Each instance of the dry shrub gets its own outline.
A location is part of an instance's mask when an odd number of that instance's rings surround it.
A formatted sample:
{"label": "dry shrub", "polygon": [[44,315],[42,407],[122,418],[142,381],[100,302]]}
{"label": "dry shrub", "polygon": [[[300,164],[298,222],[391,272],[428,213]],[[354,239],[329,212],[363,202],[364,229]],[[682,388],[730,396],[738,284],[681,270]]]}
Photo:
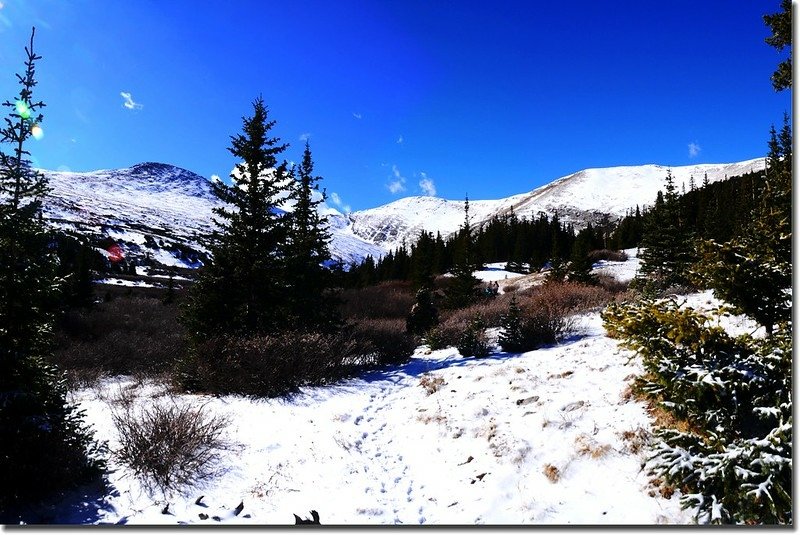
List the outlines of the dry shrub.
{"label": "dry shrub", "polygon": [[279,396],[295,390],[302,385],[321,384],[338,379],[363,366],[365,358],[355,339],[344,335],[328,335],[316,333],[284,333],[274,336],[259,335],[247,336],[220,336],[198,344],[194,351],[181,363],[178,379],[182,386],[191,391],[201,391],[223,394],[232,393],[251,396]]}
{"label": "dry shrub", "polygon": [[423,387],[426,391],[428,395],[430,395],[438,391],[445,383],[443,376],[436,376],[425,374],[420,380],[419,385]]}
{"label": "dry shrub", "polygon": [[563,282],[549,282],[541,286],[536,287],[530,292],[530,296],[521,303],[522,307],[538,308],[549,307],[569,313],[576,314],[597,310],[603,307],[613,299],[612,294],[600,286],[591,286],[573,282],[565,281]]}
{"label": "dry shrub", "polygon": [[406,318],[414,304],[415,294],[410,283],[401,281],[389,281],[372,286],[356,289],[346,289],[339,295],[340,301],[340,312],[345,320],[374,319],[390,318],[391,319]]}
{"label": "dry shrub", "polygon": [[218,337],[199,344],[193,353],[181,363],[178,380],[185,389],[223,394],[234,393],[250,396],[269,397],[282,395],[296,390],[299,386],[328,384],[353,375],[370,367],[399,362],[410,357],[415,347],[413,337],[405,333],[404,320],[378,320],[362,321],[334,334],[307,332],[287,332],[272,336],[263,335]]}
{"label": "dry shrub", "polygon": [[219,458],[221,452],[231,448],[224,435],[229,422],[219,416],[209,416],[200,408],[194,408],[172,400],[136,410],[130,407],[113,413],[112,418],[118,433],[120,446],[113,452],[119,462],[129,467],[149,492],[160,490],[164,495],[213,476],[216,472],[214,465]]}
{"label": "dry shrub", "polygon": [[560,478],[560,472],[558,468],[551,464],[546,464],[543,469],[544,474],[552,483],[556,483]]}
{"label": "dry shrub", "polygon": [[357,344],[365,354],[365,355],[371,357],[373,365],[396,364],[408,360],[416,347],[416,343],[414,337],[406,332],[406,326],[405,319],[363,319],[350,326],[350,331]]}
{"label": "dry shrub", "polygon": [[628,254],[623,251],[619,251],[604,249],[590,251],[588,257],[593,263],[602,260],[622,262],[629,260]]}
{"label": "dry shrub", "polygon": [[122,374],[151,376],[169,371],[186,350],[184,329],[178,320],[178,308],[174,304],[166,305],[157,299],[140,297],[120,298],[101,303],[90,309],[77,309],[68,311],[61,320],[56,330],[56,341],[53,361],[75,381],[88,382],[103,374],[116,375]]}
{"label": "dry shrub", "polygon": [[453,346],[458,346],[468,332],[473,321],[477,316],[481,318],[487,328],[500,326],[502,322],[502,317],[507,313],[511,297],[510,295],[502,295],[493,298],[481,300],[477,303],[463,309],[449,310],[442,311],[442,316],[439,324],[428,331],[424,338],[431,349],[435,350]]}

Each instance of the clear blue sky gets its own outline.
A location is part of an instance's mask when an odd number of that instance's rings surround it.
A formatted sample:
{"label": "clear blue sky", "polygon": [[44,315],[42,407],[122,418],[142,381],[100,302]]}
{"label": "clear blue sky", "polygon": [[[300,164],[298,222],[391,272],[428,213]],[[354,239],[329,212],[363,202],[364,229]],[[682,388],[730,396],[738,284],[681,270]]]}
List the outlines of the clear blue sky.
{"label": "clear blue sky", "polygon": [[227,148],[256,96],[262,95],[277,123],[273,132],[291,145],[286,159],[300,159],[304,137],[308,136],[323,186],[354,210],[377,206],[401,196],[429,193],[448,198],[490,199],[520,193],[582,168],[657,163],[668,165],[737,161],[765,155],[770,124],[780,125],[783,112],[792,110],[790,92],[775,93],[768,78],[783,56],[763,42],[769,34],[761,15],[779,11],[779,0],[739,1],[494,1],[208,0],[0,0],[0,99],[13,99],[31,26],[37,27],[36,49],[39,53],[37,96],[46,102],[43,139],[30,145],[37,166],[78,171],[129,166],[142,161],[158,161],[181,166],[205,176],[227,176],[235,163]]}

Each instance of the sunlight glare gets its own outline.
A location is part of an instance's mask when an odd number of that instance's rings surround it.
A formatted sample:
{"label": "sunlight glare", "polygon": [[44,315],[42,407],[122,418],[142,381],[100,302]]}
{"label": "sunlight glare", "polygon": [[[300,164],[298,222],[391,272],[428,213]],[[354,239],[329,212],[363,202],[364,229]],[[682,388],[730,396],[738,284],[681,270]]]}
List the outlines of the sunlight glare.
{"label": "sunlight glare", "polygon": [[35,124],[31,129],[31,134],[36,140],[40,140],[43,138],[44,134],[42,127],[37,124]]}
{"label": "sunlight glare", "polygon": [[27,103],[21,100],[17,100],[15,103],[15,109],[16,111],[22,119],[29,119],[31,115],[31,111]]}

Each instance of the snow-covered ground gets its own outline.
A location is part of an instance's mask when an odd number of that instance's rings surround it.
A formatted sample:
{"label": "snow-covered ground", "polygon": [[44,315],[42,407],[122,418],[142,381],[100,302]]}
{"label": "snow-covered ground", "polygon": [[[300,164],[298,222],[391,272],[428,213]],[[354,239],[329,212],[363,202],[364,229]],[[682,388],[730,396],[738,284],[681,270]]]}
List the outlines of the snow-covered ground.
{"label": "snow-covered ground", "polygon": [[[562,345],[521,354],[497,354],[481,359],[460,356],[454,348],[432,352],[420,347],[409,363],[327,387],[306,388],[292,398],[255,401],[240,397],[179,396],[182,400],[230,419],[230,440],[238,446],[224,454],[223,475],[169,499],[169,514],[162,514],[164,500],[147,495],[136,480],[120,469],[112,472],[110,481],[115,490],[92,521],[130,524],[219,523],[291,524],[294,512],[306,517],[315,508],[324,524],[673,524],[691,521],[676,502],[650,493],[647,476],[641,471],[643,442],[650,425],[644,405],[626,397],[627,384],[641,367],[604,335],[598,314],[579,317],[580,333]],[[74,394],[101,438],[114,447],[116,438],[111,419],[115,399],[128,396],[145,405],[167,395],[165,388],[117,378]],[[239,516],[231,514],[240,501],[245,505]],[[435,385],[430,395],[423,383]],[[203,494],[202,506],[194,503]]]}
{"label": "snow-covered ground", "polygon": [[[651,422],[645,404],[629,396],[630,381],[643,371],[639,359],[606,336],[598,312],[576,316],[577,333],[559,345],[520,354],[496,352],[484,359],[461,355],[454,349],[431,351],[425,346],[418,348],[409,362],[325,387],[308,387],[287,398],[255,400],[238,396],[173,395],[166,386],[119,377],[71,393],[101,440],[107,440],[112,451],[118,443],[111,416],[126,401],[135,407],[164,402],[186,403],[227,419],[230,448],[222,452],[215,477],[171,496],[147,494],[140,482],[112,459],[106,496],[86,496],[62,509],[51,520],[60,523],[166,524],[294,524],[294,513],[307,518],[310,510],[318,510],[322,524],[351,525],[404,524],[648,525],[693,523],[690,513],[679,508],[679,492],[667,499],[654,489],[642,469]],[[678,297],[693,307],[711,311],[721,304],[708,292]],[[635,250],[626,264],[597,266],[627,278],[635,273]],[[727,330],[750,332],[754,325],[729,315],[721,320]]]}

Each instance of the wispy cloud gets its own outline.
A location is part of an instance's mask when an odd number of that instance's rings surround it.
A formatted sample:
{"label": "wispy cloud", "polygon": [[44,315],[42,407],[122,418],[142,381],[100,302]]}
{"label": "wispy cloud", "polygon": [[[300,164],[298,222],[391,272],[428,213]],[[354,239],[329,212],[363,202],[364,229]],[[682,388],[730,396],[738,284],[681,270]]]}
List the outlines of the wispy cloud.
{"label": "wispy cloud", "polygon": [[404,140],[404,139],[402,135],[400,135],[396,142],[398,144],[403,144]]}
{"label": "wispy cloud", "polygon": [[425,172],[420,172],[419,175],[422,178],[419,182],[419,186],[423,193],[423,195],[430,196],[436,196],[436,187],[434,181],[427,176]]}
{"label": "wispy cloud", "polygon": [[397,194],[402,192],[406,190],[405,183],[406,183],[406,179],[401,173],[399,169],[396,165],[392,165],[392,174],[390,177],[390,182],[386,186],[389,191],[393,194]]}
{"label": "wispy cloud", "polygon": [[352,115],[354,118],[359,120],[363,117],[361,113],[353,112]]}
{"label": "wispy cloud", "polygon": [[694,158],[698,156],[700,153],[702,149],[699,144],[695,142],[692,142],[688,144],[688,155],[690,158]]}
{"label": "wispy cloud", "polygon": [[311,133],[304,133],[299,136],[299,141],[305,142],[309,140],[311,137]]}
{"label": "wispy cloud", "polygon": [[128,109],[133,110],[138,110],[143,108],[143,105],[134,101],[131,93],[127,92],[120,92],[120,96],[124,99],[123,106]]}
{"label": "wispy cloud", "polygon": [[332,192],[329,198],[333,204],[341,209],[345,213],[351,213],[351,207],[343,202],[339,194],[335,192]]}

